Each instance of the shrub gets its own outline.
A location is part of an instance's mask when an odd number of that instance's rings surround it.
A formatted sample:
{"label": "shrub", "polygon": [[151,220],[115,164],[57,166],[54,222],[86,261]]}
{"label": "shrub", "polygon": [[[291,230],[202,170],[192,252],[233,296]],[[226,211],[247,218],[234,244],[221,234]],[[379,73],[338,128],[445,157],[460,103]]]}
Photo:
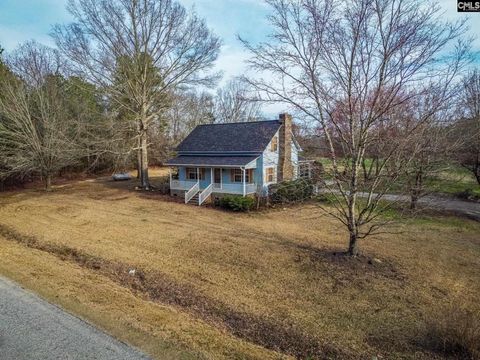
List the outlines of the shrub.
{"label": "shrub", "polygon": [[427,340],[429,347],[436,351],[440,351],[446,354],[463,358],[476,359],[480,359],[480,317],[474,312],[458,306],[453,306],[449,308],[444,309],[433,315],[427,322]]}
{"label": "shrub", "polygon": [[230,210],[243,212],[248,211],[252,209],[255,203],[254,199],[250,197],[245,197],[237,195],[228,195],[221,198],[219,202],[219,205],[224,208]]}
{"label": "shrub", "polygon": [[301,202],[311,198],[314,192],[314,187],[312,181],[308,179],[299,179],[291,181],[285,181],[277,184],[269,185],[269,195],[271,203],[290,203]]}

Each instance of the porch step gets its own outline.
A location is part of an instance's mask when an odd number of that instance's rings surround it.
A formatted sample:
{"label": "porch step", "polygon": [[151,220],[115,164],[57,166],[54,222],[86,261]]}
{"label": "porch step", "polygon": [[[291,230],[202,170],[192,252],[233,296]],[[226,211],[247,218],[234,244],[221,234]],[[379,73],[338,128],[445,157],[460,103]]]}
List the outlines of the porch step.
{"label": "porch step", "polygon": [[198,193],[196,194],[192,197],[188,203],[188,204],[192,204],[197,205],[199,204],[199,194],[201,193]]}

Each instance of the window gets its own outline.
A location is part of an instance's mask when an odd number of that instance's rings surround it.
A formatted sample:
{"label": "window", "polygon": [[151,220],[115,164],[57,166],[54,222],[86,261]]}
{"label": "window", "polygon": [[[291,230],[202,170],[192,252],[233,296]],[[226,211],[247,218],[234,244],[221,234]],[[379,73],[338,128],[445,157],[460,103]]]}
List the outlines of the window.
{"label": "window", "polygon": [[265,169],[265,182],[267,183],[271,183],[275,181],[275,175],[273,166]]}
{"label": "window", "polygon": [[272,138],[271,145],[270,149],[272,152],[276,152],[278,149],[278,137],[276,136]]}
{"label": "window", "polygon": [[179,175],[178,168],[174,168],[172,169],[171,170],[171,176],[172,180],[179,180]]}
{"label": "window", "polygon": [[[189,180],[197,180],[197,168],[186,168],[186,179]],[[199,171],[200,176],[200,180],[204,180],[205,178],[205,168],[200,168]]]}
{"label": "window", "polygon": [[[243,177],[243,173],[242,169],[232,169],[231,172],[231,181],[234,182],[243,182],[242,175]],[[245,182],[248,183],[252,183],[253,181],[253,169],[248,169],[246,170],[245,171]]]}
{"label": "window", "polygon": [[246,182],[249,183],[253,183],[254,181],[254,169],[247,169],[246,172]]}
{"label": "window", "polygon": [[233,182],[242,182],[242,170],[240,169],[234,169],[232,170],[233,174]]}
{"label": "window", "polygon": [[298,168],[299,172],[299,177],[302,178],[310,178],[311,176],[311,167],[310,169],[311,164],[309,163],[301,163],[303,164],[299,164]]}

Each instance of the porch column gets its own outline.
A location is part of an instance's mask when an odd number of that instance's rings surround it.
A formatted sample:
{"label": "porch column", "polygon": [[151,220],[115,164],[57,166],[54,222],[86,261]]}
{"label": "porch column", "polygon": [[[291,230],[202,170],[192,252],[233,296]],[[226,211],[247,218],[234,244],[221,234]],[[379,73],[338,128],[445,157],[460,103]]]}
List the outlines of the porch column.
{"label": "porch column", "polygon": [[199,185],[200,181],[200,172],[198,166],[197,168],[197,182]]}
{"label": "porch column", "polygon": [[246,183],[245,168],[242,168],[242,173],[243,189],[243,195],[245,198],[246,192]]}
{"label": "porch column", "polygon": [[213,184],[214,182],[214,169],[212,166],[211,171],[211,182],[209,183]]}
{"label": "porch column", "polygon": [[172,179],[172,169],[173,168],[169,167],[169,179],[170,185],[171,187]]}

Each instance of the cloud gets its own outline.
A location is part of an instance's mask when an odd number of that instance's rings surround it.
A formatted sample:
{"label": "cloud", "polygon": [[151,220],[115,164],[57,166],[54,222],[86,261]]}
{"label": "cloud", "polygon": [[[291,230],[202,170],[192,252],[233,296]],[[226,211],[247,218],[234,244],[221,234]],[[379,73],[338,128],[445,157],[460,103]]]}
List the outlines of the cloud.
{"label": "cloud", "polygon": [[222,84],[224,83],[233,77],[241,75],[245,73],[247,68],[245,61],[248,59],[249,55],[243,48],[239,47],[234,47],[225,45],[222,49],[218,59],[215,67],[217,71],[222,71],[224,75],[222,80]]}
{"label": "cloud", "polygon": [[8,51],[12,51],[22,43],[31,40],[35,40],[45,45],[50,46],[55,46],[54,42],[48,34],[40,34],[33,30],[19,29],[15,27],[0,25],[0,46],[4,48]]}

